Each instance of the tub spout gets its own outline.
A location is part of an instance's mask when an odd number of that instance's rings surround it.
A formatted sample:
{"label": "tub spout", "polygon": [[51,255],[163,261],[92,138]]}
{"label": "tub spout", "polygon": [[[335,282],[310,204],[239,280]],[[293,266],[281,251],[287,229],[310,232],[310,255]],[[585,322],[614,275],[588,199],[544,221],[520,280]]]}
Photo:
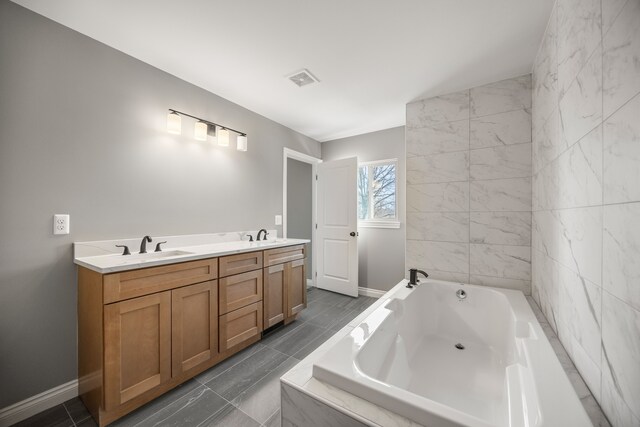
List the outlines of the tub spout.
{"label": "tub spout", "polygon": [[419,281],[420,280],[416,277],[418,273],[422,274],[427,279],[429,275],[425,272],[421,270],[415,269],[411,269],[409,270],[410,274],[410,277],[409,282],[406,287],[408,288],[412,288],[417,285],[418,285]]}

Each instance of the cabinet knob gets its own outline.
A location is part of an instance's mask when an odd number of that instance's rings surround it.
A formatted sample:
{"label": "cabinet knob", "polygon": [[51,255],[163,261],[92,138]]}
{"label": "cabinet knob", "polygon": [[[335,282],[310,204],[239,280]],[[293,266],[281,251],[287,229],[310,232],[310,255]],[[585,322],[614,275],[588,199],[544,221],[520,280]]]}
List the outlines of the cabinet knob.
{"label": "cabinet knob", "polygon": [[356,232],[352,232],[354,231],[350,232],[350,236],[352,237],[355,237],[356,236]]}

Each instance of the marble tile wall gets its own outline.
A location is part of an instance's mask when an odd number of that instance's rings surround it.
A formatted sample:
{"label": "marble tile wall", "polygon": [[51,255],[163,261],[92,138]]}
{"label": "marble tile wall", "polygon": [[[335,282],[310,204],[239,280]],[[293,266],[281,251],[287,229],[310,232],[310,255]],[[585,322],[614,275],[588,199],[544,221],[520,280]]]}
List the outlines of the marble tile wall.
{"label": "marble tile wall", "polygon": [[613,426],[640,426],[640,0],[557,0],[534,64],[532,109],[533,137],[532,192],[533,208],[532,257],[532,294]]}
{"label": "marble tile wall", "polygon": [[531,75],[526,75],[454,93],[418,101],[407,105],[407,225],[406,268],[417,267],[427,270],[433,278],[517,289],[529,294],[531,290],[532,160]]}

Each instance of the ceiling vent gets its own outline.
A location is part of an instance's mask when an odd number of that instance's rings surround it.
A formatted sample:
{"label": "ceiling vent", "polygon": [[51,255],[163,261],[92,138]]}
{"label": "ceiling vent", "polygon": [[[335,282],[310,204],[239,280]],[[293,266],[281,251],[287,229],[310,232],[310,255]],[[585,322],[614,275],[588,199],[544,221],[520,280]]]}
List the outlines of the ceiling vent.
{"label": "ceiling vent", "polygon": [[301,70],[296,72],[288,76],[288,79],[300,87],[306,86],[320,81],[314,76],[306,69]]}

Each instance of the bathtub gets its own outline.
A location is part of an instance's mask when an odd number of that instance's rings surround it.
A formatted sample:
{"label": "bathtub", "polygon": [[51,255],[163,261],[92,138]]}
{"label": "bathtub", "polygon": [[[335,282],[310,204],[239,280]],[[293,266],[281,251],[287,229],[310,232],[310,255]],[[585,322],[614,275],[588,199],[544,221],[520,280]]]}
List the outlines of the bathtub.
{"label": "bathtub", "polygon": [[388,299],[313,364],[314,377],[425,426],[592,426],[587,415],[523,294],[517,291],[432,280],[422,280],[421,284],[412,289],[405,288],[407,281],[402,281],[388,293]]}

